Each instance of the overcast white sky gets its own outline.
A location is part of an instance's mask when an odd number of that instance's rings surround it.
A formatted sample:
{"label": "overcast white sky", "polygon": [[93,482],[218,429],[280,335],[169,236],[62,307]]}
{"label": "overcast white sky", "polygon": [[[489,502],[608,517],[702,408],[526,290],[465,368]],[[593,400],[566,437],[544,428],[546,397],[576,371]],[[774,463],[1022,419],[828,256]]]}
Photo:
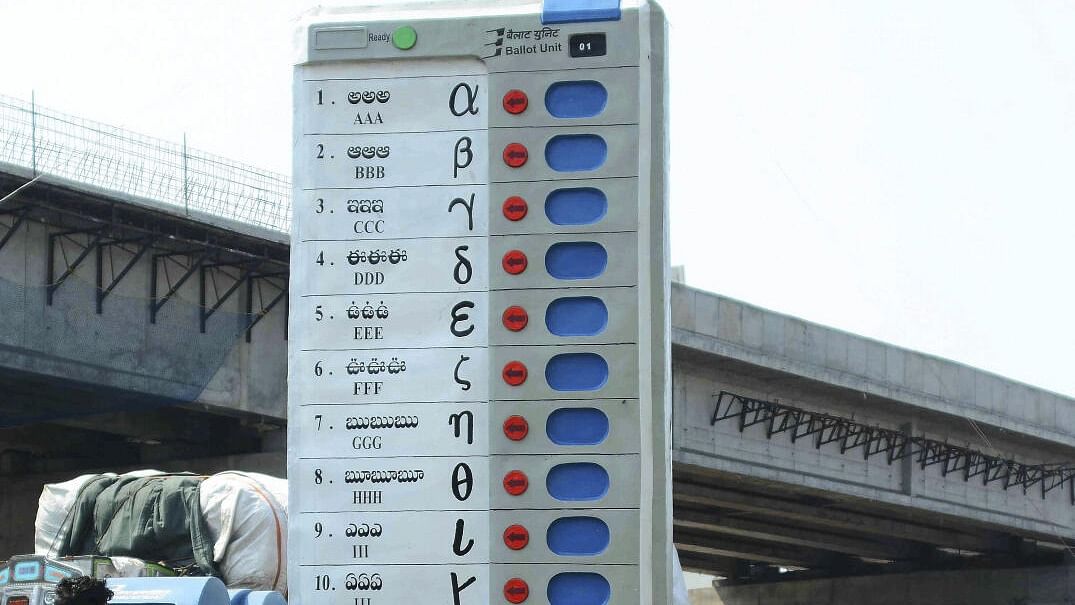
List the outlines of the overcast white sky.
{"label": "overcast white sky", "polygon": [[[772,309],[983,368],[1075,396],[1073,274],[1075,209],[1075,3],[1067,1],[841,1],[785,2],[666,0],[672,27],[672,263],[686,265],[689,284]],[[290,174],[291,18],[313,3],[293,0],[205,1],[0,0],[0,94],[28,98],[35,89],[39,104],[177,141],[186,132],[191,146]]]}

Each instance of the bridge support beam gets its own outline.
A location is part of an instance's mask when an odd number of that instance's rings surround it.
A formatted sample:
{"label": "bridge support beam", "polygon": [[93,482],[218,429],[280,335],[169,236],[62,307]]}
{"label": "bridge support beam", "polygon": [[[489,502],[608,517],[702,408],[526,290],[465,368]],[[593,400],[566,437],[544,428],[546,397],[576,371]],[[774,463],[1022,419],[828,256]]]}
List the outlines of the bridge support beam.
{"label": "bridge support beam", "polygon": [[[48,244],[46,266],[47,275],[46,280],[46,303],[51,307],[55,292],[77,269],[82,262],[95,250],[103,237],[103,232],[99,229],[92,229],[88,230],[74,230],[47,234]],[[63,246],[64,239],[68,239],[77,247],[81,247],[81,250],[73,260],[69,259]],[[64,262],[65,268],[63,272],[59,277],[55,276],[57,255],[56,253],[57,245],[59,245],[60,257]],[[87,236],[87,241],[83,244],[74,240],[72,236],[83,235]]]}
{"label": "bridge support beam", "polygon": [[972,603],[976,605],[1047,605],[1075,602],[1075,566],[1050,566],[1009,569],[945,571],[776,582],[772,583],[720,586],[690,591],[692,605],[835,605],[919,605],[963,605]]}

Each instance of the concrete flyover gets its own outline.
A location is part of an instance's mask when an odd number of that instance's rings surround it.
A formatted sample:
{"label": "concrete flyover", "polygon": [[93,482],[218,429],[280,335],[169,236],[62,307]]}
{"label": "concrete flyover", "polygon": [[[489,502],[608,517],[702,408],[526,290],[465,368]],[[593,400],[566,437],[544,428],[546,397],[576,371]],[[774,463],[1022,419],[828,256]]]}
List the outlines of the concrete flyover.
{"label": "concrete flyover", "polygon": [[[274,372],[284,360],[286,301],[288,250],[286,235],[200,214],[187,215],[151,201],[135,199],[56,177],[43,176],[0,206],[0,302],[6,319],[0,325],[0,376],[14,376],[6,383],[13,394],[0,409],[0,427],[51,415],[50,386],[60,382],[87,387],[70,400],[98,413],[105,406],[121,410],[125,401],[200,404],[279,418],[283,417],[285,378]],[[0,165],[0,193],[7,193],[30,180],[29,170]],[[16,382],[36,385],[29,394],[15,389]],[[274,346],[253,347],[255,334]],[[34,406],[17,405],[32,394]],[[258,374],[269,367],[273,374]]]}
{"label": "concrete flyover", "polygon": [[35,509],[42,484],[93,471],[144,468],[206,472],[235,468],[284,474],[283,454],[286,399],[286,299],[288,248],[286,235],[141,199],[50,175],[34,179],[28,168],[0,164],[0,226],[0,550],[0,557],[32,551]]}
{"label": "concrete flyover", "polygon": [[288,240],[286,232],[290,187],[287,177],[181,145],[45,108],[32,102],[0,96],[0,558],[32,551],[35,513],[42,484],[86,473],[144,468],[205,473],[234,468],[284,475]]}
{"label": "concrete flyover", "polygon": [[[1075,537],[1075,463],[1075,401],[959,364],[859,337],[676,284],[672,295],[675,497],[675,539],[685,567],[722,576],[718,591],[727,603],[852,603],[862,590],[817,596],[832,586],[852,587],[833,578],[873,577],[854,581],[873,590],[905,585],[921,574],[943,572],[956,579],[977,570],[1006,570],[1019,576],[1024,600],[1035,577],[1052,586],[1060,579],[1072,593],[1066,570],[1044,573],[1071,558],[1066,542]],[[912,602],[1007,602],[1008,590],[991,592],[998,600],[928,600]]]}

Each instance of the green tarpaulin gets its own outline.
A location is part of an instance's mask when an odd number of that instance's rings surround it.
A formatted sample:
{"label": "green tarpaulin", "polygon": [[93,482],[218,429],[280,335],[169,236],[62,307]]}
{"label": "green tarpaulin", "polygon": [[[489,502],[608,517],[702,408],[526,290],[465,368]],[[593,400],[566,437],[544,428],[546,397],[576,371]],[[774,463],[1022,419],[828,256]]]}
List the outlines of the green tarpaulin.
{"label": "green tarpaulin", "polygon": [[68,519],[65,537],[59,549],[59,556],[87,555],[124,556],[163,562],[172,567],[195,565],[194,574],[220,576],[213,562],[213,546],[200,510],[199,494],[202,477],[188,474],[144,477],[110,476],[96,477],[83,487]]}

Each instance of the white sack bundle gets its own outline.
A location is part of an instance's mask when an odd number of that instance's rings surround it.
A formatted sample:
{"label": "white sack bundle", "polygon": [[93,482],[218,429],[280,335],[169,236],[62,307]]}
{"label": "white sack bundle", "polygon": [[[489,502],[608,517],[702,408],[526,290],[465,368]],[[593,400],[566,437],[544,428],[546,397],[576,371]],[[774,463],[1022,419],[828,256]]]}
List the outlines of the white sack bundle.
{"label": "white sack bundle", "polygon": [[210,536],[214,542],[214,559],[227,587],[287,593],[287,480],[256,473],[229,471],[208,477],[201,485],[200,503]]}

